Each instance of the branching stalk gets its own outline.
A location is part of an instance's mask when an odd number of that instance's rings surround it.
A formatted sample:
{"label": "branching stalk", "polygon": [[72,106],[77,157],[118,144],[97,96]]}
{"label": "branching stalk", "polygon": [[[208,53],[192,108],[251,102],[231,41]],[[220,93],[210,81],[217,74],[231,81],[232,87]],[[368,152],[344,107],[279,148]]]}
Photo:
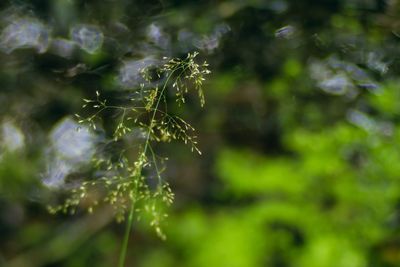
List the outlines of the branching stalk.
{"label": "branching stalk", "polygon": [[[98,129],[99,121],[105,110],[115,110],[118,117],[112,138],[105,146],[110,147],[118,142],[127,142],[129,133],[146,129],[142,146],[135,161],[130,160],[128,155],[133,146],[117,147],[117,158],[103,149],[94,160],[95,165],[103,175],[83,182],[78,186],[72,189],[63,204],[48,209],[53,213],[60,212],[73,214],[79,206],[84,206],[91,213],[100,202],[97,199],[93,200],[93,195],[98,196],[98,191],[104,192],[103,202],[114,207],[116,221],[122,221],[128,215],[119,258],[119,267],[125,266],[130,234],[132,228],[135,212],[143,212],[150,215],[151,220],[150,224],[161,238],[166,239],[160,225],[166,216],[162,211],[162,207],[171,205],[174,196],[169,186],[161,177],[162,170],[159,166],[155,152],[149,142],[168,142],[172,140],[178,140],[190,145],[192,151],[201,152],[197,147],[196,136],[193,135],[194,128],[180,117],[168,114],[166,98],[166,91],[169,87],[175,91],[176,101],[180,104],[185,104],[185,95],[191,90],[196,90],[202,107],[204,103],[204,95],[202,91],[204,76],[210,73],[205,62],[201,65],[195,62],[196,53],[190,54],[184,59],[171,59],[159,68],[158,77],[166,76],[166,80],[161,88],[157,87],[147,89],[143,83],[139,92],[139,97],[130,100],[141,103],[140,107],[133,104],[129,106],[108,105],[106,100],[102,100],[97,90],[95,100],[85,99],[83,108],[90,107],[95,110],[92,115],[85,118],[76,115],[80,123],[85,124],[94,130]],[[157,189],[152,188],[148,181],[151,177],[143,177],[144,168],[154,171],[157,177]],[[154,84],[148,68],[141,71],[143,77],[148,84]],[[160,106],[162,98],[164,102],[164,111]],[[148,115],[150,121],[146,122],[144,115]],[[97,191],[97,194],[90,194]],[[87,206],[90,201],[93,202]]]}

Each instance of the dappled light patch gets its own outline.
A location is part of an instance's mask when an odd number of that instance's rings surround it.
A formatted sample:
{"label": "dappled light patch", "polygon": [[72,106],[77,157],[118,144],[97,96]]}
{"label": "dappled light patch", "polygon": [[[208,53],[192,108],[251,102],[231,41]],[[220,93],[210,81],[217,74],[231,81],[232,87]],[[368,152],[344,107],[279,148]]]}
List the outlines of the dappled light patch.
{"label": "dappled light patch", "polygon": [[[216,26],[215,27],[210,35],[205,35],[202,37],[194,37],[192,42],[195,47],[201,50],[209,53],[213,53],[220,45],[220,43],[223,37],[231,30],[229,25],[227,24],[220,24]],[[183,39],[190,39],[190,35],[185,35],[184,34]]]}
{"label": "dappled light patch", "polygon": [[280,38],[288,39],[292,38],[296,31],[294,26],[290,25],[277,29],[275,32],[275,37]]}
{"label": "dappled light patch", "polygon": [[94,154],[94,150],[95,138],[93,133],[89,131],[87,127],[80,125],[71,119],[67,117],[56,124],[53,128],[50,134],[51,146],[59,157],[64,160],[75,164],[82,163],[87,163]]}
{"label": "dappled light patch", "polygon": [[35,50],[39,53],[43,53],[46,52],[48,48],[51,41],[50,30],[45,24],[36,19],[27,17],[28,18],[18,18],[14,20],[10,21],[9,25],[6,26],[1,33],[0,38],[0,49],[5,53],[9,54],[18,49],[29,48],[37,49]]}
{"label": "dappled light patch", "polygon": [[100,30],[98,26],[94,25],[89,25],[84,24],[80,25],[76,25],[71,28],[70,32],[71,40],[75,42],[78,46],[89,54],[93,54],[97,52],[101,48],[103,44],[104,38],[103,32]]}
{"label": "dappled light patch", "polygon": [[311,78],[313,78],[320,89],[329,94],[336,95],[342,95],[350,98],[354,98],[362,92],[359,90],[367,90],[373,92],[379,88],[378,84],[367,71],[352,63],[339,60],[334,56],[332,56],[322,61],[318,60],[312,60],[309,65],[309,71]]}
{"label": "dappled light patch", "polygon": [[24,134],[19,127],[16,126],[13,122],[6,120],[0,126],[1,126],[0,139],[0,147],[1,149],[0,156],[2,152],[14,152],[23,149],[25,146],[25,136]]}
{"label": "dappled light patch", "polygon": [[143,75],[146,71],[152,69],[150,68],[155,68],[162,63],[158,60],[157,60],[152,57],[147,57],[142,59],[125,61],[121,67],[120,67],[118,76],[117,80],[121,87],[125,89],[129,89],[138,88],[142,84],[148,87],[149,85]]}
{"label": "dappled light patch", "polygon": [[154,23],[151,23],[147,28],[147,36],[149,40],[159,47],[163,49],[167,49],[170,48],[171,43],[169,35],[168,35],[163,31],[162,27]]}
{"label": "dappled light patch", "polygon": [[95,137],[88,127],[80,125],[69,117],[63,119],[54,126],[49,135],[50,143],[49,149],[47,151],[47,169],[43,175],[43,183],[48,186],[56,188],[64,185],[67,176],[90,162],[95,152]]}

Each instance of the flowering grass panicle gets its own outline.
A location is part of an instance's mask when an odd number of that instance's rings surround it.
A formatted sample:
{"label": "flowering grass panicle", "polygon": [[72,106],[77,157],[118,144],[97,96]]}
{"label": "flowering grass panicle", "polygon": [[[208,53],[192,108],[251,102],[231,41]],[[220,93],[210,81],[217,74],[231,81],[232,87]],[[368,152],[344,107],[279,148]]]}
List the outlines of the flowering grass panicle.
{"label": "flowering grass panicle", "polygon": [[[207,62],[200,64],[196,63],[197,52],[189,53],[185,59],[171,59],[163,58],[165,63],[155,69],[143,68],[141,74],[145,83],[141,83],[138,88],[131,88],[135,91],[128,104],[122,105],[109,105],[97,90],[95,99],[84,99],[83,107],[93,111],[89,116],[84,117],[76,114],[79,123],[89,125],[93,130],[97,129],[105,113],[113,113],[115,122],[110,139],[93,160],[97,174],[102,174],[82,182],[70,189],[67,198],[60,204],[49,208],[51,213],[60,212],[74,214],[78,208],[84,207],[90,213],[94,212],[96,207],[103,204],[111,205],[114,209],[116,221],[124,221],[128,215],[127,224],[120,257],[120,266],[124,265],[129,235],[134,215],[143,213],[150,218],[150,224],[155,230],[158,236],[165,240],[165,235],[162,231],[161,223],[168,216],[164,211],[166,206],[171,205],[174,199],[174,195],[169,185],[162,177],[165,159],[157,155],[154,147],[154,143],[177,140],[189,145],[191,150],[201,154],[198,148],[194,128],[181,117],[168,113],[167,102],[167,90],[173,90],[177,102],[180,106],[185,103],[185,99],[190,90],[195,90],[200,100],[200,105],[204,107],[205,101],[202,86],[206,75],[210,73]],[[143,140],[131,143],[129,136],[138,131],[143,134]],[[110,153],[105,147],[112,148]]]}

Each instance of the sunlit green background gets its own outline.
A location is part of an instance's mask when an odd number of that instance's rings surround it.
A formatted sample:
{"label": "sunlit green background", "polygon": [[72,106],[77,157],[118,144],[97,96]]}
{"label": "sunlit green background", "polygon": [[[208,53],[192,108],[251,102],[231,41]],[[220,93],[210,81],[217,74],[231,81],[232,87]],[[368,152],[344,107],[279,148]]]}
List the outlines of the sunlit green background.
{"label": "sunlit green background", "polygon": [[[51,35],[69,39],[69,28],[81,23],[96,25],[105,34],[102,48],[94,53],[78,50],[67,58],[50,51],[41,52],[34,48],[20,48],[8,53],[0,50],[0,141],[0,266],[21,267],[44,267],[117,266],[124,226],[115,222],[108,207],[100,208],[92,215],[81,212],[73,216],[48,214],[46,207],[56,194],[42,184],[49,133],[65,117],[81,112],[82,98],[91,98],[97,89],[110,99],[121,99],[130,94],[114,84],[120,63],[130,58],[152,56],[184,57],[187,52],[198,50],[201,58],[209,61],[212,72],[205,84],[206,106],[202,110],[193,96],[183,108],[174,110],[197,128],[201,157],[179,142],[157,146],[158,153],[169,158],[165,175],[177,197],[164,227],[168,240],[161,241],[145,221],[135,221],[128,249],[127,266],[150,267],[259,267],[400,267],[400,2],[395,0],[312,0],[152,1],[107,0],[101,1],[70,0],[36,1],[0,1],[1,47],[7,40],[3,30],[14,20],[23,17],[34,18],[52,28]],[[164,40],[158,41],[146,35],[151,24],[162,30]],[[15,140],[6,140],[6,128],[14,133]],[[12,142],[23,143],[22,147],[10,148]]]}

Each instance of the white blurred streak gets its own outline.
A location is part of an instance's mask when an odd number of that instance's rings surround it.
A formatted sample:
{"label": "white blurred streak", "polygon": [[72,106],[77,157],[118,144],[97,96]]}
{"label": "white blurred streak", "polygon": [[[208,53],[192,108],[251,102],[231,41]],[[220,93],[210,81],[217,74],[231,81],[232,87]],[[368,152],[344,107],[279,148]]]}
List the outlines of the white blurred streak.
{"label": "white blurred streak", "polygon": [[111,24],[111,28],[114,34],[129,34],[130,32],[130,30],[128,26],[121,22],[117,21]]}
{"label": "white blurred streak", "polygon": [[89,25],[84,24],[80,25],[77,25],[72,28],[70,32],[71,39],[82,49],[91,54],[93,54],[97,52],[102,46],[104,40],[104,36],[102,31],[96,26],[94,25]]}
{"label": "white blurred streak", "polygon": [[369,52],[367,58],[367,63],[368,67],[376,71],[380,72],[380,74],[384,74],[388,71],[389,67],[389,64],[383,61],[383,56],[378,54],[374,52]]}
{"label": "white blurred streak", "polygon": [[275,37],[285,39],[289,39],[293,37],[295,33],[295,28],[293,26],[289,25],[287,25],[275,31]]}
{"label": "white blurred streak", "polygon": [[349,90],[353,87],[351,82],[347,76],[343,73],[335,73],[325,64],[322,62],[316,61],[310,63],[310,74],[313,79],[317,82],[317,86],[322,90],[327,93],[335,95],[343,95],[349,92]]}
{"label": "white blurred streak", "polygon": [[352,84],[348,77],[342,74],[338,74],[338,75],[333,76],[326,79],[318,83],[318,86],[324,91],[330,94],[339,95],[343,95],[350,91],[353,85]]}
{"label": "white blurred streak", "polygon": [[0,36],[0,49],[5,53],[9,54],[17,49],[26,48],[34,48],[40,53],[46,52],[50,42],[50,32],[49,28],[39,21],[35,19],[31,18],[20,18],[10,22],[10,24],[4,28]]}
{"label": "white blurred streak", "polygon": [[196,48],[205,51],[209,53],[213,52],[219,45],[219,38],[213,35],[209,36],[203,36],[205,37],[195,39],[193,42]]}
{"label": "white blurred streak", "polygon": [[166,49],[170,47],[170,38],[162,29],[159,25],[152,23],[147,29],[147,35],[148,39],[156,45],[161,48]]}
{"label": "white blurred streak", "polygon": [[56,157],[48,163],[46,173],[42,181],[44,185],[48,187],[55,188],[60,187],[64,184],[65,180],[65,179],[73,170],[72,166],[64,161],[59,159]]}
{"label": "white blurred streak", "polygon": [[94,153],[94,135],[90,132],[88,128],[80,125],[71,119],[72,118],[67,117],[57,124],[50,133],[50,137],[52,146],[58,157],[69,162],[73,164],[83,164],[88,162]]}
{"label": "white blurred streak", "polygon": [[323,61],[315,60],[310,62],[309,67],[310,75],[316,82],[318,87],[327,93],[335,95],[345,95],[350,98],[353,98],[358,95],[360,89],[365,89],[374,92],[379,88],[377,83],[373,82],[373,79],[362,69],[355,64],[339,60],[333,56]]}
{"label": "white blurred streak", "polygon": [[[232,30],[231,29],[229,25],[225,23],[223,23],[215,26],[213,32],[209,35],[205,35],[202,37],[194,37],[192,41],[192,42],[195,47],[208,53],[211,53],[215,51],[220,45],[221,39],[222,39],[224,35],[225,35]],[[191,36],[186,34],[186,36],[181,36],[181,38],[183,37],[190,38]]]}
{"label": "white blurred streak", "polygon": [[366,131],[367,132],[374,134],[381,134],[385,136],[392,136],[394,132],[395,128],[394,124],[388,121],[378,121],[373,118],[367,114],[358,110],[354,109],[350,109],[347,113],[347,120],[351,123]]}
{"label": "white blurred streak", "polygon": [[1,126],[1,146],[2,150],[10,152],[14,152],[23,149],[25,145],[25,137],[21,130],[14,124],[12,122],[6,121]]}
{"label": "white blurred streak", "polygon": [[121,67],[120,66],[119,73],[117,79],[120,86],[121,86],[125,89],[131,89],[139,87],[141,83],[142,84],[149,85],[143,77],[143,71],[147,70],[147,69],[159,66],[160,62],[152,57],[146,57],[139,60],[135,60],[125,61]]}
{"label": "white blurred streak", "polygon": [[229,25],[225,23],[221,23],[221,24],[216,25],[213,31],[213,35],[217,37],[217,38],[221,38],[222,37],[226,34],[231,31],[231,29]]}
{"label": "white blurred streak", "polygon": [[58,187],[64,184],[66,176],[76,171],[81,167],[89,163],[95,152],[95,137],[88,127],[82,126],[70,118],[67,117],[55,125],[49,135],[51,145],[47,153],[48,161],[47,166],[47,170],[43,177],[43,183],[50,187]]}
{"label": "white blurred streak", "polygon": [[376,130],[376,124],[373,119],[372,119],[366,114],[357,110],[353,110],[352,108],[347,114],[347,118],[350,122],[359,127],[363,129],[368,132],[372,132],[372,131]]}
{"label": "white blurred streak", "polygon": [[375,83],[369,82],[371,83],[364,83],[358,84],[359,87],[363,89],[365,89],[371,92],[377,92],[379,89],[379,85]]}

